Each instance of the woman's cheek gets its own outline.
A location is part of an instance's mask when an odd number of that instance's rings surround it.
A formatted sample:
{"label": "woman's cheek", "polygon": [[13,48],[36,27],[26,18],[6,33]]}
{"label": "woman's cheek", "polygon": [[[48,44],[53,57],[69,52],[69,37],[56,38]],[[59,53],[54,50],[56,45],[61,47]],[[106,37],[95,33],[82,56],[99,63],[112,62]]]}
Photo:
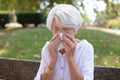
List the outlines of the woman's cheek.
{"label": "woman's cheek", "polygon": [[58,34],[58,31],[52,31],[53,35]]}

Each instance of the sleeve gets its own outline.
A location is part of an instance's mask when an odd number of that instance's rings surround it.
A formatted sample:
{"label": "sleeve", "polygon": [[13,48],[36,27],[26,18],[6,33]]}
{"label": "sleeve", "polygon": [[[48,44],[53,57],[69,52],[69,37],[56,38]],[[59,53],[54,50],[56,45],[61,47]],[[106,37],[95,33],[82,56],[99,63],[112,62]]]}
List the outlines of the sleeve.
{"label": "sleeve", "polygon": [[33,79],[36,80],[40,80],[40,77],[43,72],[44,72],[44,68],[48,65],[48,52],[45,48],[45,46],[42,50],[41,56],[42,56],[40,63],[40,66],[37,73],[35,78]]}
{"label": "sleeve", "polygon": [[83,74],[84,78],[84,80],[93,80],[94,74],[94,50],[92,45],[90,44],[85,46],[84,45],[83,51],[81,57],[82,55],[82,62],[81,66],[82,64],[81,68],[82,69],[80,69]]}
{"label": "sleeve", "polygon": [[42,58],[40,64],[40,66],[37,73],[36,78],[35,76],[34,80],[40,80],[40,77],[43,72],[44,72],[44,68],[46,65],[44,59],[45,58]]}

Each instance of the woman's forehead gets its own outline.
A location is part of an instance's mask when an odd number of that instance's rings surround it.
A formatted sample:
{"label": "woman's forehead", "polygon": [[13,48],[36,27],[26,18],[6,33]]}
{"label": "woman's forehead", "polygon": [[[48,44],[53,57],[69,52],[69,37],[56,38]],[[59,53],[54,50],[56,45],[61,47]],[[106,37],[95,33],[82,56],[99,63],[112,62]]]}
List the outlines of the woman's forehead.
{"label": "woman's forehead", "polygon": [[75,29],[71,27],[66,26],[68,27],[64,26],[53,26],[53,28],[57,28],[68,29]]}
{"label": "woman's forehead", "polygon": [[69,25],[64,25],[59,21],[58,21],[55,19],[54,18],[52,24],[54,25],[51,27],[56,28],[62,28],[69,29],[73,29],[73,27]]}

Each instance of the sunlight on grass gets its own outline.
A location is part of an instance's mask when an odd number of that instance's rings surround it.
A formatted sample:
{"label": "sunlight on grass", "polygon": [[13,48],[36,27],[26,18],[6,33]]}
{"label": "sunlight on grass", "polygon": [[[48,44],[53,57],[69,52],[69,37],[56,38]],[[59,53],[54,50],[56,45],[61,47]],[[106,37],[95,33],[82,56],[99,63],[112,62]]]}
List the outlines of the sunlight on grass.
{"label": "sunlight on grass", "polygon": [[[4,57],[13,58],[22,59],[39,60],[41,59],[41,52],[42,48],[45,43],[45,42],[50,40],[52,36],[52,33],[44,26],[39,26],[36,28],[31,28],[15,29],[7,31],[2,30],[1,32],[5,35],[0,36],[0,56]],[[95,54],[94,57],[95,65],[111,66],[120,67],[120,45],[119,47],[120,41],[120,36],[104,32],[103,32],[96,30],[92,30],[84,28],[81,28],[78,32],[75,37],[81,40],[84,39],[88,40],[92,45],[93,45]]]}
{"label": "sunlight on grass", "polygon": [[2,32],[0,32],[0,37],[4,35],[4,33]]}
{"label": "sunlight on grass", "polygon": [[112,55],[108,55],[110,56],[106,56],[102,58],[103,65],[106,66],[112,66],[115,67],[113,66],[117,64],[120,63],[120,56]]}
{"label": "sunlight on grass", "polygon": [[95,60],[95,64],[99,65],[108,66],[116,67],[120,67],[120,56],[115,54],[111,52],[109,55],[99,55],[95,54],[94,56]]}
{"label": "sunlight on grass", "polygon": [[0,51],[0,56],[1,56],[7,53],[7,51],[3,49],[1,50]]}

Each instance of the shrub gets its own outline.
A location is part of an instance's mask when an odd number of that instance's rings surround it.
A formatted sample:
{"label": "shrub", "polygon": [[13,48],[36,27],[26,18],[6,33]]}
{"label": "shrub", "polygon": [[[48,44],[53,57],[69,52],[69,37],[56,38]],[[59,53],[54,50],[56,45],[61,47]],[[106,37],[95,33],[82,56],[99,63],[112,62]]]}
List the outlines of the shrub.
{"label": "shrub", "polygon": [[4,26],[7,22],[8,24],[10,19],[9,14],[5,13],[1,13],[0,16],[0,26],[4,27]]}
{"label": "shrub", "polygon": [[34,23],[35,25],[36,26],[41,23],[44,23],[45,22],[45,18],[44,14],[40,13],[38,13],[32,12],[34,13],[30,12],[26,12],[28,13],[17,13],[17,21],[22,24],[24,25],[25,24]]}
{"label": "shrub", "polygon": [[109,20],[108,23],[109,27],[116,28],[120,28],[120,20],[118,20],[112,19],[114,20]]}

